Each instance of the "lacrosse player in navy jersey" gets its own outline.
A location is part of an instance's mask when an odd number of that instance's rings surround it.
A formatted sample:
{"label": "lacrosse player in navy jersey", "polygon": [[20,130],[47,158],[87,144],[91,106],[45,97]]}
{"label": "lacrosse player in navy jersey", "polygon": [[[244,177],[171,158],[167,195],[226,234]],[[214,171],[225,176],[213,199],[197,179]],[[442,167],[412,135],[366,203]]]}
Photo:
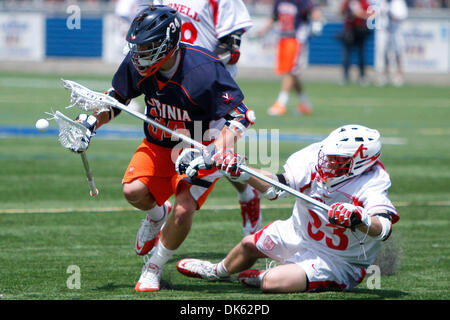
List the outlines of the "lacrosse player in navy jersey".
{"label": "lacrosse player in navy jersey", "polygon": [[[244,2],[241,0],[217,0],[213,1],[205,0],[154,0],[153,4],[161,4],[169,6],[177,10],[179,14],[182,24],[181,32],[182,36],[181,41],[205,48],[215,53],[220,59],[232,76],[235,77],[237,73],[237,66],[240,56],[240,49],[241,39],[244,33],[252,27],[252,21]],[[231,183],[236,190],[238,196],[243,224],[243,231],[244,235],[253,234],[260,229],[262,222],[262,214],[260,208],[260,199],[259,194],[251,185],[231,181]]]}
{"label": "lacrosse player in navy jersey", "polygon": [[[190,230],[194,212],[200,209],[217,181],[223,175],[214,167],[211,159],[217,150],[234,146],[236,141],[255,120],[254,113],[243,103],[244,95],[222,63],[213,53],[203,48],[181,43],[181,24],[176,10],[166,6],[152,5],[139,13],[133,21],[127,35],[130,51],[119,67],[112,80],[112,87],[107,93],[124,104],[141,94],[145,94],[146,116],[173,130],[176,130],[208,146],[204,151],[186,147],[186,144],[172,137],[167,133],[144,122],[145,137],[133,156],[123,177],[123,193],[128,202],[147,214],[136,236],[135,251],[143,256],[155,248],[144,266],[138,282],[135,287],[135,291],[158,291],[164,266],[183,242]],[[121,112],[112,107],[109,112],[93,113],[97,120],[95,124],[85,124],[93,130],[110,121]],[[168,200],[172,195],[176,195],[174,206]]]}

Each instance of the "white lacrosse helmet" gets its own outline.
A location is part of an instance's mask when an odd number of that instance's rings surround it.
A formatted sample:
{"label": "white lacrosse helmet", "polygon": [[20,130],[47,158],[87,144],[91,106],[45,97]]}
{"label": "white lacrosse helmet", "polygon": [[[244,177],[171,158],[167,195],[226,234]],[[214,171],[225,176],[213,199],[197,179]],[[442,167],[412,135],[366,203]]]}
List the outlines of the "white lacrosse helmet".
{"label": "white lacrosse helmet", "polygon": [[381,145],[380,134],[377,130],[368,128],[360,125],[345,125],[332,131],[329,136],[322,141],[318,156],[318,161],[316,168],[323,183],[327,186],[332,186],[343,181],[363,173],[375,164],[381,154]]}

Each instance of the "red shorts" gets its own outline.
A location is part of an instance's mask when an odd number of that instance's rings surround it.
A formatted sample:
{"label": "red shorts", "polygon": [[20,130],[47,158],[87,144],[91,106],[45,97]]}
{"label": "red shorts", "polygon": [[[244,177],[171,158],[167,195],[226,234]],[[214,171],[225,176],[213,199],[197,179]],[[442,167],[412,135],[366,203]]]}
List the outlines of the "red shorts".
{"label": "red shorts", "polygon": [[124,184],[129,183],[137,179],[145,184],[159,206],[163,205],[166,200],[170,198],[173,194],[177,195],[179,185],[184,182],[188,187],[192,196],[198,205],[198,210],[203,205],[218,179],[223,175],[214,168],[209,170],[200,170],[197,176],[193,178],[189,178],[185,174],[180,175],[176,172],[174,163],[181,150],[166,148],[151,143],[144,139],[133,156],[124,175],[122,182]]}
{"label": "red shorts", "polygon": [[279,75],[291,72],[296,66],[297,66],[301,50],[301,43],[295,38],[283,38],[278,42],[277,55],[276,73]]}

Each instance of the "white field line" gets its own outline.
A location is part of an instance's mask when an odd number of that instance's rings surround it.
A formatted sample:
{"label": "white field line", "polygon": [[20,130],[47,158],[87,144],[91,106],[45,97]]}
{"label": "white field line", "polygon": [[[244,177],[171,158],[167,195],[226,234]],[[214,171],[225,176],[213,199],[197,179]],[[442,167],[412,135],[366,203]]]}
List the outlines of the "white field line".
{"label": "white field line", "polygon": [[[115,212],[136,211],[140,211],[131,207],[106,207],[102,208],[51,208],[29,209],[0,209],[0,214],[23,214],[46,213],[62,213],[85,212],[100,213]],[[398,202],[394,203],[394,206],[399,207],[407,207],[412,205],[429,207],[450,206],[450,201],[432,201],[426,202],[420,204],[416,203],[406,202]],[[240,209],[239,205],[216,205],[210,206],[206,205],[201,208],[204,210],[236,210]],[[293,204],[285,203],[283,204],[277,204],[261,205],[261,209],[288,209],[292,208]]]}
{"label": "white field line", "polygon": [[[64,88],[60,79],[53,79],[33,78],[11,77],[5,78],[0,76],[0,86],[7,88],[20,88],[43,89],[64,89]],[[99,80],[86,79],[82,80],[77,80],[90,88],[96,90],[105,90],[111,86],[110,82]]]}

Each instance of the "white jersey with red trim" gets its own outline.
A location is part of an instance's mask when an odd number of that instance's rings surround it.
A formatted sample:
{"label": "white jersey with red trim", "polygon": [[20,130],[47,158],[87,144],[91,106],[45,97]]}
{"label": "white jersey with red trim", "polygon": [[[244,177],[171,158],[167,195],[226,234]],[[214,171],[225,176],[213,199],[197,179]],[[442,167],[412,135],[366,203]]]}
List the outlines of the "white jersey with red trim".
{"label": "white jersey with red trim", "polygon": [[[215,50],[219,42],[219,39],[233,32],[241,29],[248,30],[252,25],[252,21],[247,9],[242,0],[156,0],[152,3],[166,5],[172,7],[178,11],[182,20],[182,41],[199,46],[203,47],[211,51]],[[236,74],[237,69],[236,65],[226,65],[227,69],[234,78]]]}
{"label": "white jersey with red trim", "polygon": [[137,14],[138,13],[150,4],[150,0],[118,0],[116,5],[115,8],[115,15],[124,19],[128,22],[128,28],[131,23]]}
{"label": "white jersey with red trim", "polygon": [[[385,170],[380,161],[372,167],[367,172],[328,188],[321,182],[315,168],[316,167],[320,145],[315,143],[291,155],[284,166],[285,174],[291,187],[311,197],[329,205],[338,202],[351,203],[365,208],[369,213],[374,210],[386,210],[393,213],[392,222],[396,223],[399,218],[395,208],[388,197],[388,189],[391,185],[389,174]],[[367,266],[372,263],[380,247],[381,243],[356,229],[345,228],[331,224],[328,220],[328,213],[301,199],[297,198],[293,211],[292,218],[295,231],[301,236],[302,246],[344,259],[345,261],[363,266]]]}

